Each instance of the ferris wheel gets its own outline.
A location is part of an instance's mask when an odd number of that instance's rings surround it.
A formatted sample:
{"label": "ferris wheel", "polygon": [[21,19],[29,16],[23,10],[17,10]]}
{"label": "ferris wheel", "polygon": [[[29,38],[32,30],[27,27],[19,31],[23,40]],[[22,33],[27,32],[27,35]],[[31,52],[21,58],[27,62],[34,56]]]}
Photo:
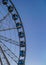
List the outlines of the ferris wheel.
{"label": "ferris wheel", "polygon": [[26,39],[23,25],[20,17],[18,12],[16,8],[11,0],[0,0],[0,65],[25,65],[26,49]]}

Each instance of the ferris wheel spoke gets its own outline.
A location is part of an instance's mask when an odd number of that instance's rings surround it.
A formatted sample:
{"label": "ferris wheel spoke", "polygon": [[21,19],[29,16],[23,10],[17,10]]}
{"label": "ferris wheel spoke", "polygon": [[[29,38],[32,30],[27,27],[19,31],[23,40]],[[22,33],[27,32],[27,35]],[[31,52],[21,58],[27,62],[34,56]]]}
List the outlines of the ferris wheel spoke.
{"label": "ferris wheel spoke", "polygon": [[15,28],[9,28],[0,30],[0,32],[4,31],[13,30],[21,27],[17,27]]}
{"label": "ferris wheel spoke", "polygon": [[[3,17],[0,21],[0,23],[4,21],[2,20],[5,20],[9,14],[9,11],[6,15],[6,16]],[[0,13],[1,13],[1,12],[0,11]],[[2,13],[2,15],[3,15],[3,14]]]}
{"label": "ferris wheel spoke", "polygon": [[13,45],[19,46],[18,42],[11,39],[8,39],[8,38],[1,35],[0,36],[0,40],[3,40],[10,43],[11,44],[15,44]]}
{"label": "ferris wheel spoke", "polygon": [[1,65],[3,65],[2,59],[0,58]]}
{"label": "ferris wheel spoke", "polygon": [[[11,65],[12,65],[11,59],[13,62],[17,63],[17,65],[25,65],[25,58],[26,58],[26,37],[25,37],[25,31],[24,30],[23,24],[21,20],[21,18],[13,2],[12,2],[12,0],[1,0],[2,1],[2,5],[0,6],[0,14],[1,16],[0,16],[0,32],[1,34],[0,34],[0,46],[1,46],[1,50],[2,50],[3,56],[5,60],[3,63],[6,61],[7,62],[9,60],[11,62]],[[10,64],[7,63],[6,65],[10,65]],[[13,36],[14,36],[14,39],[13,39]],[[0,55],[0,58],[2,54]],[[2,59],[1,62],[2,62],[3,58]],[[7,13],[9,14],[7,15]],[[14,29],[13,27],[15,27]],[[17,38],[17,40],[15,38]],[[17,42],[17,40],[19,41]],[[16,48],[15,46],[17,46]],[[17,53],[15,54],[15,52]],[[16,36],[15,36],[16,33]],[[7,8],[5,9],[5,8]],[[6,17],[8,17],[6,18]],[[10,27],[8,28],[8,27]],[[6,44],[6,43],[8,43]],[[14,44],[12,45],[12,44]],[[13,46],[13,45],[15,45]],[[9,59],[7,60],[7,59]],[[3,8],[2,8],[3,7]],[[15,25],[14,25],[15,24]],[[12,28],[11,27],[12,27]],[[11,37],[12,37],[12,38]],[[19,39],[19,40],[18,39]],[[10,45],[9,45],[10,44]],[[17,50],[16,50],[17,49]],[[15,50],[16,50],[16,51]],[[3,64],[2,64],[3,65]],[[4,64],[5,65],[5,64]],[[13,65],[14,65],[14,64]]]}
{"label": "ferris wheel spoke", "polygon": [[1,46],[0,46],[1,58],[0,57],[1,65],[10,65],[9,61],[8,61],[7,57],[4,52]]}
{"label": "ferris wheel spoke", "polygon": [[1,22],[6,19],[9,14],[9,12],[4,16],[2,12],[0,10],[0,13],[3,17],[0,21]]}
{"label": "ferris wheel spoke", "polygon": [[2,41],[0,42],[4,44],[0,45],[2,46],[3,50],[11,59],[17,63],[18,63],[18,59],[20,59],[8,48]]}

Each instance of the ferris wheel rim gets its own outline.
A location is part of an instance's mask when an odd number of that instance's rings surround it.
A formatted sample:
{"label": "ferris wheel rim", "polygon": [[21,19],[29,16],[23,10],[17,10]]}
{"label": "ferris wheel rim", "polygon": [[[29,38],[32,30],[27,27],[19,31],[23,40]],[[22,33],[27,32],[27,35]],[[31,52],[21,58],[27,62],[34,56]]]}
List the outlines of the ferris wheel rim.
{"label": "ferris wheel rim", "polygon": [[[21,20],[21,18],[16,8],[11,0],[9,0],[12,5],[14,8],[17,14],[21,24],[22,24],[22,27],[21,27],[23,31],[24,35],[24,38],[23,36],[25,43],[25,48],[24,46],[25,50],[25,55],[24,53],[25,57],[24,55],[24,60],[22,59],[24,62],[23,61],[24,64],[22,65],[25,65],[25,61],[26,55],[26,38],[24,29],[23,24]],[[18,28],[17,28],[19,40],[19,44],[21,41],[20,40]],[[19,63],[20,59],[21,55],[20,57],[20,53],[19,54],[19,59],[18,63]],[[21,45],[20,47],[20,51],[21,51]],[[12,15],[11,12],[10,14]],[[16,20],[15,23],[16,25]],[[6,4],[6,6],[7,6],[7,5]],[[20,64],[18,64],[18,65],[19,65]]]}

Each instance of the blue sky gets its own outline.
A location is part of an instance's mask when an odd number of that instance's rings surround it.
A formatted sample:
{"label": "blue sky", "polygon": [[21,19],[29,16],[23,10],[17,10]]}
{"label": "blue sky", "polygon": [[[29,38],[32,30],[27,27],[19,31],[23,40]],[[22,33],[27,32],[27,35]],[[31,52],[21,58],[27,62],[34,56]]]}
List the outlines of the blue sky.
{"label": "blue sky", "polygon": [[46,65],[46,0],[12,0],[19,13],[22,20],[25,31],[26,37],[26,43],[27,47],[26,54],[26,61],[25,65]]}
{"label": "blue sky", "polygon": [[25,30],[27,43],[27,48],[26,61],[26,65],[46,65],[46,0],[13,0],[14,3],[22,19]]}

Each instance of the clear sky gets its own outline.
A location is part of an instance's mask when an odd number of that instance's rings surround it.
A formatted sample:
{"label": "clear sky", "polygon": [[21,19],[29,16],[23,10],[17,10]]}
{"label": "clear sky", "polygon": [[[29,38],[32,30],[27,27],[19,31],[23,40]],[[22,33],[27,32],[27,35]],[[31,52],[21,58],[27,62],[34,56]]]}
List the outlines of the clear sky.
{"label": "clear sky", "polygon": [[14,3],[22,19],[22,20],[24,27],[26,35],[27,44],[27,48],[26,61],[26,65],[46,65],[46,0],[12,0]]}

